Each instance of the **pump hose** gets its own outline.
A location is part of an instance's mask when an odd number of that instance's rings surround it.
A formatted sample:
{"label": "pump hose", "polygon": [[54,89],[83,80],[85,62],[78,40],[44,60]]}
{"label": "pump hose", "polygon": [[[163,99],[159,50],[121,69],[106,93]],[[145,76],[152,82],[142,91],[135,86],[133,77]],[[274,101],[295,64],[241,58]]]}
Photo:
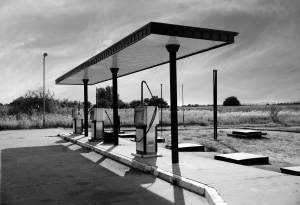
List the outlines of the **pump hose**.
{"label": "pump hose", "polygon": [[148,130],[146,131],[146,135],[147,134],[152,126],[153,123],[155,119],[157,110],[157,106],[156,106],[152,117],[150,122]]}
{"label": "pump hose", "polygon": [[[113,127],[112,121],[111,120],[107,112],[105,111],[107,110],[104,110],[109,120],[112,127]],[[95,105],[91,107],[88,111],[89,114],[92,109],[98,107]]]}
{"label": "pump hose", "polygon": [[[158,106],[158,102],[157,101],[154,112],[152,116],[151,121],[150,121],[148,130],[146,132],[145,136],[141,138],[141,139],[137,141],[135,139],[135,142],[139,142],[143,140],[145,137],[147,133],[148,133],[152,126],[155,119]],[[145,83],[153,99],[153,97],[152,93],[149,87],[146,82],[146,81],[142,81],[142,85],[143,83],[143,82]]]}
{"label": "pump hose", "polygon": [[93,106],[88,110],[88,115],[92,109],[98,106],[95,105]]}
{"label": "pump hose", "polygon": [[107,112],[105,111],[107,110],[104,110],[109,120],[112,127],[113,127],[112,121],[111,120]]}
{"label": "pump hose", "polygon": [[[156,105],[153,115],[149,124],[149,127],[147,131],[146,130],[146,134],[147,134],[152,126],[156,116],[157,107]],[[139,140],[138,141],[136,140],[133,142],[140,142],[144,139],[146,135],[144,136]]]}

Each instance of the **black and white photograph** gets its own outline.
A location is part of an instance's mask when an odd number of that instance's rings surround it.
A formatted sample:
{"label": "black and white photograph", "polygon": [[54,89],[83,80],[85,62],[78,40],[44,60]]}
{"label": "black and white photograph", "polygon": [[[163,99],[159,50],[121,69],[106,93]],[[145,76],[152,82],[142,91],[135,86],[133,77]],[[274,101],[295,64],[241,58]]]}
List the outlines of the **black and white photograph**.
{"label": "black and white photograph", "polygon": [[0,205],[172,205],[300,205],[300,0],[64,0],[0,0]]}

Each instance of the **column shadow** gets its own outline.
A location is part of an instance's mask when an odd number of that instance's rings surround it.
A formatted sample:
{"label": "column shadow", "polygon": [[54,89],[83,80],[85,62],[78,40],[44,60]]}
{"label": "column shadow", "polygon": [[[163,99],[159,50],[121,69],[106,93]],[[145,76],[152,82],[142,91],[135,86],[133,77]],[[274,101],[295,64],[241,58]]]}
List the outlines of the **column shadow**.
{"label": "column shadow", "polygon": [[[175,180],[174,179],[171,183],[174,185],[175,185],[173,189],[174,193],[174,198],[175,204],[182,200],[182,198],[184,198],[183,190],[181,189],[177,189],[175,188],[178,182]],[[172,164],[172,170],[173,174],[175,174],[179,176],[181,176],[180,165],[179,163],[175,164]]]}
{"label": "column shadow", "polygon": [[[151,175],[146,175],[136,170],[108,159],[100,155],[98,160],[94,162],[83,156],[85,155],[94,154],[90,151],[85,149],[77,149],[73,151],[61,145],[14,148],[5,149],[1,151],[1,204],[105,204],[174,204],[161,195],[155,193],[142,186],[145,184],[153,184],[157,178]],[[118,170],[113,169],[118,166]],[[113,150],[114,146],[109,149]],[[175,196],[176,199],[180,196]]]}

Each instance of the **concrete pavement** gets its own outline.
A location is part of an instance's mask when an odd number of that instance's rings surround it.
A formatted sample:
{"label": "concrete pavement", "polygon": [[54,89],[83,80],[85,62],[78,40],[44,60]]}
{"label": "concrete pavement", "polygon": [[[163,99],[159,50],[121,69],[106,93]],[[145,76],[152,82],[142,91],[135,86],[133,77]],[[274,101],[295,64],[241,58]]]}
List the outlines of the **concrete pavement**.
{"label": "concrete pavement", "polygon": [[182,187],[195,192],[206,197],[210,204],[228,204],[232,205],[251,204],[278,204],[300,204],[300,177],[288,175],[271,171],[259,169],[252,167],[234,164],[211,159],[210,157],[206,157],[211,153],[202,153],[198,152],[190,153],[179,153],[179,159],[180,163],[173,165],[171,162],[171,151],[162,147],[158,146],[158,152],[164,157],[152,158],[142,158],[134,157],[130,154],[135,151],[135,143],[127,139],[119,139],[120,145],[115,147],[111,144],[104,144],[97,142],[88,142],[89,137],[81,135],[71,135],[65,132],[61,137],[74,143],[92,150],[110,158],[159,177],[163,179],[177,184]]}
{"label": "concrete pavement", "polygon": [[72,143],[60,139],[57,134],[65,131],[58,129],[35,130],[0,131],[0,197],[2,205],[11,204],[204,204],[208,204],[205,198],[162,180],[152,175],[142,173],[138,170],[115,161]]}

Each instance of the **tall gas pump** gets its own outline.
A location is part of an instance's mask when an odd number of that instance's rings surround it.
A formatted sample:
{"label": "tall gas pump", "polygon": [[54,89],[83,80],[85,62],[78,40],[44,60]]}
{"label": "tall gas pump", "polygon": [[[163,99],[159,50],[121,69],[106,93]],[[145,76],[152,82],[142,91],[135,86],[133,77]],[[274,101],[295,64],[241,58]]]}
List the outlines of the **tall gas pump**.
{"label": "tall gas pump", "polygon": [[82,134],[83,130],[83,109],[77,108],[73,108],[75,109],[72,109],[73,126],[73,133],[76,134]]}
{"label": "tall gas pump", "polygon": [[[136,127],[136,136],[135,140],[136,144],[136,153],[132,153],[133,156],[142,157],[158,157],[163,156],[158,154],[157,153],[157,125],[159,124],[159,120],[157,112],[157,106],[139,106],[141,107],[136,107],[134,113],[134,123]],[[142,86],[144,82],[146,84],[151,95],[153,96],[146,82],[142,80]],[[142,96],[141,102],[143,102],[143,98]],[[142,94],[143,92],[143,85],[142,87]]]}
{"label": "tall gas pump", "polygon": [[90,115],[91,125],[91,137],[90,141],[97,140],[103,140],[104,136],[104,123],[105,117],[104,112],[105,112],[104,108],[92,108]]}

